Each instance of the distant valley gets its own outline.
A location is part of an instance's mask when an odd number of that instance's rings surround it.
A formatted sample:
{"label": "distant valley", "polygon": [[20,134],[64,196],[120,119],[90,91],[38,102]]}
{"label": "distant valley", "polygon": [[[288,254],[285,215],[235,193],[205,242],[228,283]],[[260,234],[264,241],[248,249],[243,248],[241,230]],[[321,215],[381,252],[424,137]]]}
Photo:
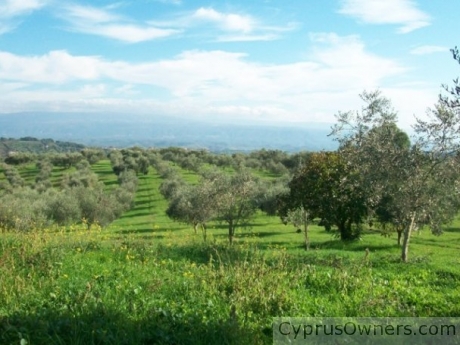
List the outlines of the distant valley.
{"label": "distant valley", "polygon": [[277,125],[243,124],[239,125],[220,122],[199,121],[189,119],[158,116],[114,114],[40,113],[22,113],[0,114],[0,137],[15,138],[30,136],[42,139],[51,138],[55,140],[75,142],[90,146],[115,147],[139,146],[146,147],[164,147],[175,146],[193,148],[205,148],[215,152],[249,151],[263,148],[272,149],[277,149],[290,152],[305,151],[334,150],[338,145],[328,136],[331,126],[327,124]]}

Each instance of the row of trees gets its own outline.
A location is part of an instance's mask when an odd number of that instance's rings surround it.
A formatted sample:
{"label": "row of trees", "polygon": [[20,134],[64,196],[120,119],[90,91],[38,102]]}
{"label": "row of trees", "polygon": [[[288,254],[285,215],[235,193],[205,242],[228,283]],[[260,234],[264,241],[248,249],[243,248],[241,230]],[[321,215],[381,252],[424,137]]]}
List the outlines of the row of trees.
{"label": "row of trees", "polygon": [[4,160],[5,163],[11,165],[19,165],[37,162],[46,160],[53,165],[67,169],[74,166],[79,162],[86,159],[91,164],[95,164],[106,157],[104,150],[92,149],[84,149],[79,152],[59,153],[33,154],[35,153],[19,152],[11,153]]}
{"label": "row of trees", "polygon": [[204,150],[189,150],[181,148],[164,148],[157,151],[163,160],[173,162],[183,168],[192,171],[199,172],[203,164],[213,165],[217,167],[237,169],[243,167],[260,170],[264,170],[272,173],[276,175],[281,175],[288,174],[300,166],[309,156],[310,152],[289,153],[279,150],[270,150],[264,149],[253,151],[249,153],[217,154]]}
{"label": "row of trees", "polygon": [[276,201],[278,195],[285,185],[284,181],[278,180],[271,182],[265,182],[254,176],[248,169],[242,168],[230,174],[218,169],[201,170],[199,181],[195,184],[186,183],[173,168],[165,166],[163,162],[158,162],[156,168],[165,179],[160,187],[161,194],[168,200],[169,204],[166,213],[171,219],[191,225],[196,232],[198,228],[202,229],[204,238],[206,238],[206,224],[213,220],[227,225],[229,242],[232,244],[236,229],[240,227],[247,227],[253,215],[260,209],[272,214],[276,213]]}
{"label": "row of trees", "polygon": [[113,170],[116,175],[118,175],[123,172],[127,170],[133,171],[137,174],[141,173],[145,175],[148,171],[150,164],[149,155],[148,151],[144,150],[140,148],[133,148],[131,149],[113,150],[109,155]]}
{"label": "row of trees", "polygon": [[2,186],[0,197],[0,229],[24,231],[44,228],[53,224],[66,225],[83,222],[90,228],[95,224],[105,226],[117,218],[124,212],[133,207],[135,194],[137,189],[137,178],[135,173],[130,170],[123,171],[118,178],[118,186],[109,190],[92,170],[88,161],[82,160],[76,164],[76,170],[63,176],[60,188],[53,188],[50,178],[53,166],[49,160],[37,161],[39,172],[36,177],[36,183],[31,186],[25,186],[24,181],[20,176],[15,168],[11,166],[5,166],[3,170],[10,186]]}

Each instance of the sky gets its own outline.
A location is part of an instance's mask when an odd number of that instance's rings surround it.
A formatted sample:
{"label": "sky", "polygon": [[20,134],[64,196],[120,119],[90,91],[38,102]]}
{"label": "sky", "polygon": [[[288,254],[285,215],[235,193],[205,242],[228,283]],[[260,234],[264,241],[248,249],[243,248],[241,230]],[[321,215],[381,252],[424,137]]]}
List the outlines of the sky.
{"label": "sky", "polygon": [[92,0],[0,0],[0,113],[29,112],[96,112],[172,116],[238,123],[333,123],[338,112],[362,109],[359,93],[377,90],[392,101],[402,127],[407,127],[436,103],[442,84],[452,84],[452,80],[460,75],[460,67],[453,59],[449,50],[460,43],[458,28],[460,1],[456,0],[247,0],[225,1],[185,0]]}

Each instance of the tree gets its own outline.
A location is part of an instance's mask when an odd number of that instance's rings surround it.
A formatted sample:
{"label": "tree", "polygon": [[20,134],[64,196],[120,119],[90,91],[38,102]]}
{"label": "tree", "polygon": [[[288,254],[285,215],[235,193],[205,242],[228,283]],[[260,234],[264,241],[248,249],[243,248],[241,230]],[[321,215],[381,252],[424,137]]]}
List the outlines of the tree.
{"label": "tree", "polygon": [[29,153],[21,152],[16,152],[12,153],[9,153],[8,157],[5,158],[4,162],[11,165],[18,165],[32,162],[36,157],[36,156]]}
{"label": "tree", "polygon": [[97,174],[92,171],[89,167],[89,163],[85,161],[88,167],[85,167],[85,164],[81,164],[81,161],[79,166],[81,169],[75,171],[69,174],[65,174],[62,179],[61,184],[63,188],[69,187],[73,187],[82,186],[86,188],[97,186],[99,182]]}
{"label": "tree", "polygon": [[[304,237],[305,250],[309,250],[310,243],[308,230],[310,223],[313,219],[313,215],[306,209],[302,206],[295,208],[286,208],[281,210],[280,214],[282,222],[286,225],[290,223],[297,228],[303,227]],[[283,200],[285,201],[281,201],[281,204],[286,205],[288,204],[287,200]],[[279,199],[281,200],[284,198],[282,197]],[[289,197],[287,194],[285,197]]]}
{"label": "tree", "polygon": [[257,197],[257,203],[260,210],[271,216],[276,216],[278,212],[279,202],[279,198],[287,193],[289,189],[288,185],[290,178],[286,175],[271,181],[260,181],[259,186],[259,191]]}
{"label": "tree", "polygon": [[36,190],[40,192],[44,192],[52,187],[52,184],[50,179],[52,174],[53,167],[51,163],[48,159],[42,159],[36,163],[37,168],[39,169],[39,173],[36,175],[35,179],[35,183],[33,187]]}
{"label": "tree", "polygon": [[6,178],[12,188],[16,188],[21,187],[25,185],[25,181],[24,180],[19,173],[17,169],[13,166],[5,164],[3,164],[3,171]]}
{"label": "tree", "polygon": [[176,174],[172,174],[161,183],[159,187],[159,190],[163,197],[169,200],[173,199],[181,190],[186,184],[184,180],[180,177],[178,173],[174,173]]}
{"label": "tree", "polygon": [[[281,219],[285,221],[289,215],[300,210],[303,214],[303,219],[307,221],[319,216],[337,226],[341,240],[351,240],[357,238],[360,233],[360,225],[367,211],[363,196],[363,192],[358,182],[357,172],[348,167],[340,154],[335,152],[310,153],[308,161],[304,165],[294,176],[289,184],[289,194],[281,198],[279,212]],[[304,223],[305,240],[306,248],[308,248],[308,223]]]}
{"label": "tree", "polygon": [[47,206],[47,217],[54,222],[60,225],[66,225],[73,224],[81,220],[81,212],[77,198],[73,194],[68,192],[67,189],[59,192],[54,192],[48,193],[46,202]]}
{"label": "tree", "polygon": [[86,148],[82,150],[81,149],[81,153],[84,158],[92,165],[97,163],[101,160],[105,158],[106,155],[105,154],[103,150],[97,149],[92,149]]}
{"label": "tree", "polygon": [[255,213],[257,209],[257,204],[256,199],[258,192],[257,180],[246,170],[240,169],[233,175],[222,173],[213,175],[212,184],[217,194],[216,202],[217,214],[220,221],[228,224],[228,231],[229,243],[232,244],[236,228],[240,226],[246,226],[251,218]]}
{"label": "tree", "polygon": [[196,234],[198,226],[202,226],[201,227],[205,241],[206,239],[206,223],[214,217],[216,212],[215,204],[217,195],[212,182],[202,178],[200,182],[196,185],[192,185],[184,184],[180,185],[171,198],[166,213],[171,219],[192,225]]}
{"label": "tree", "polygon": [[0,200],[0,228],[7,230],[30,231],[37,229],[41,229],[48,224],[48,220],[46,216],[46,207],[47,209],[46,199],[36,191],[28,187],[16,187],[11,193],[3,195]]}

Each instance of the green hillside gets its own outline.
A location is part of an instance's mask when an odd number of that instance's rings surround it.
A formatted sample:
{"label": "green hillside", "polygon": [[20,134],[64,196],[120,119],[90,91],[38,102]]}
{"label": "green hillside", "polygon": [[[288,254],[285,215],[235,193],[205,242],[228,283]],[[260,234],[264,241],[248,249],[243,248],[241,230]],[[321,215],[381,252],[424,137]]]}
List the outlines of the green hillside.
{"label": "green hillside", "polygon": [[39,139],[32,137],[25,137],[17,139],[1,137],[0,140],[0,158],[4,158],[13,152],[20,152],[38,154],[55,152],[53,153],[77,152],[85,148],[85,145],[63,141],[55,141],[52,139]]}

